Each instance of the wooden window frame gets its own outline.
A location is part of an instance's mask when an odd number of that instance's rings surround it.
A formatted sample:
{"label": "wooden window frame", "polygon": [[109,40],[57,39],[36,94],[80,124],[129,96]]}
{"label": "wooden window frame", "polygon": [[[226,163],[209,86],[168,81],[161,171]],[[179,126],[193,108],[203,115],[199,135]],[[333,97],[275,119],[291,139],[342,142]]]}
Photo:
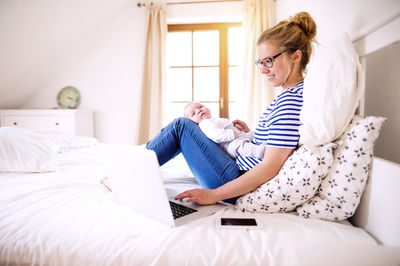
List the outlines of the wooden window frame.
{"label": "wooden window frame", "polygon": [[[242,25],[239,21],[238,23],[214,23],[192,24],[180,24],[168,25],[168,32],[188,31],[195,32],[193,31],[212,30],[219,30],[219,86],[220,90],[219,95],[219,117],[229,118],[229,76],[228,53],[228,29],[231,27],[239,27]],[[193,70],[194,72],[193,59],[192,62],[192,91],[194,86],[193,81]],[[193,56],[193,41],[192,43],[192,58]]]}

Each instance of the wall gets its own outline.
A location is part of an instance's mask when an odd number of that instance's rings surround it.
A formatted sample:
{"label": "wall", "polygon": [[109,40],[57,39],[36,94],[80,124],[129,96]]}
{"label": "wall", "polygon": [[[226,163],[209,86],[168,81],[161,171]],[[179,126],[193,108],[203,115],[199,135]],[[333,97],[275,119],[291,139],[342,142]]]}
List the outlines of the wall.
{"label": "wall", "polygon": [[1,0],[0,5],[0,34],[2,38],[0,45],[0,108],[56,108],[56,95],[61,88],[68,85],[76,86],[81,91],[82,99],[79,108],[91,109],[95,110],[95,135],[101,142],[120,144],[133,144],[136,129],[143,64],[145,26],[144,21],[144,9],[136,7],[136,1],[126,0],[109,1],[105,0],[61,0],[15,1]]}
{"label": "wall", "polygon": [[317,25],[317,39],[322,45],[326,44],[340,33],[345,31],[351,34],[357,32],[359,29],[368,24],[383,17],[386,17],[396,11],[400,11],[400,5],[398,0],[382,0],[378,1],[374,0],[340,0],[332,1],[310,0],[304,0],[300,1],[294,0],[277,0],[277,20],[279,21],[287,18],[298,12],[303,11],[310,13]]}
{"label": "wall", "polygon": [[[144,48],[144,8],[137,8],[136,1],[128,0],[37,0],[33,1],[15,0],[0,0],[0,35],[2,39],[0,43],[0,108],[52,108],[56,106],[55,98],[61,88],[68,85],[76,86],[81,92],[83,98],[79,108],[95,109],[95,134],[99,140],[106,143],[125,144],[134,144],[134,135],[136,131]],[[277,20],[284,19],[299,11],[308,11],[315,19],[318,25],[318,33],[317,37],[321,44],[325,44],[342,31],[354,32],[371,20],[400,8],[397,0],[356,0],[350,1],[340,0],[336,1],[302,0],[277,0]],[[169,23],[241,21],[241,2],[227,2],[223,3],[167,5],[167,19]]]}
{"label": "wall", "polygon": [[235,2],[204,3],[180,4],[175,4],[167,5],[167,24],[177,24],[200,23],[212,23],[235,22],[242,22],[242,1],[237,1]]}
{"label": "wall", "polygon": [[386,117],[387,119],[383,125],[380,135],[376,143],[374,152],[376,156],[393,161],[400,164],[400,110],[399,106],[400,92],[399,86],[400,82],[399,72],[400,66],[400,43],[396,43],[377,51],[367,56],[366,79],[366,88],[365,115],[370,115]]}
{"label": "wall", "polygon": [[[388,118],[383,127],[379,138],[375,147],[375,155],[395,162],[400,163],[400,154],[399,156],[400,140],[397,133],[400,131],[400,107],[397,102],[399,98],[399,90],[392,84],[400,84],[400,76],[397,74],[400,67],[398,60],[399,56],[399,43],[373,53],[367,57],[365,115],[383,116]],[[278,21],[285,19],[299,11],[308,11],[317,23],[317,39],[322,45],[326,44],[341,32],[346,31],[352,35],[358,31],[364,26],[381,20],[394,14],[398,14],[400,10],[400,2],[397,0],[383,0],[379,1],[371,0],[354,0],[350,1],[344,0],[330,1],[328,6],[327,1],[311,0],[298,1],[294,0],[277,0],[277,15]]]}
{"label": "wall", "polygon": [[[138,123],[140,89],[142,78],[145,35],[145,9],[136,7],[137,1],[127,0],[37,0],[33,1],[15,0],[0,0],[0,35],[3,39],[0,43],[0,109],[13,108],[56,108],[56,95],[62,87],[70,85],[75,86],[81,91],[82,99],[79,108],[95,109],[95,136],[104,143],[121,144],[134,144]],[[225,3],[167,5],[168,23],[175,23],[241,21],[241,2],[228,2]]]}

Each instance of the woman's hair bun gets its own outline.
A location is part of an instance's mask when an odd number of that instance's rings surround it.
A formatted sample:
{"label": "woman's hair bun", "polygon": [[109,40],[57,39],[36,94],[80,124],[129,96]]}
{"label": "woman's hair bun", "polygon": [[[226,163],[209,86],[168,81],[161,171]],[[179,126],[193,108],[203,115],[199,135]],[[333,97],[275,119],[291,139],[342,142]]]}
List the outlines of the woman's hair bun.
{"label": "woman's hair bun", "polygon": [[316,24],[308,12],[300,12],[291,17],[290,16],[289,22],[291,22],[295,24],[308,36],[310,40],[314,40],[315,36],[316,36],[317,28]]}

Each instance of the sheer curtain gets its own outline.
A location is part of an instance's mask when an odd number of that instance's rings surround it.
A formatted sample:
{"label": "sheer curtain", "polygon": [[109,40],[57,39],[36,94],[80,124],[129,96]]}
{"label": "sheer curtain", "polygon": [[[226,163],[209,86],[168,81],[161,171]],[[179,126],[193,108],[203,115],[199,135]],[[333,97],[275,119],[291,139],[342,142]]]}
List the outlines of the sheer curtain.
{"label": "sheer curtain", "polygon": [[139,115],[138,132],[137,137],[138,135],[137,143],[140,144],[146,143],[149,139],[155,136],[161,128],[162,123],[163,97],[165,93],[166,65],[165,61],[166,55],[165,56],[166,38],[168,29],[166,20],[165,7],[165,1],[148,1],[145,6],[146,10],[147,31],[146,44],[146,49],[144,61],[144,70],[142,87],[141,108]]}
{"label": "sheer curtain", "polygon": [[262,32],[276,23],[276,9],[274,0],[244,0],[243,5],[243,18],[244,40],[246,40],[244,44],[244,54],[242,77],[243,78],[241,95],[242,117],[250,128],[254,128],[256,124],[256,121],[264,109],[272,102],[274,95],[274,90],[273,88],[255,66],[254,61],[257,59],[256,46],[258,38]]}

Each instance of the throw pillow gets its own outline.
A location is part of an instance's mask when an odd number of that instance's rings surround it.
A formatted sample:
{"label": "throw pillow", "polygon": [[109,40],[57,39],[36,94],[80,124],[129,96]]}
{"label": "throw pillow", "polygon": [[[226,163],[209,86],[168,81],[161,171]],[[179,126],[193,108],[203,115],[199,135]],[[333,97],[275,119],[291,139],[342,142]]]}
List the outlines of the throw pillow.
{"label": "throw pillow", "polygon": [[385,118],[375,117],[370,116],[363,119],[356,115],[350,124],[348,129],[338,141],[340,145],[334,152],[334,162],[328,174],[321,184],[316,196],[297,208],[297,212],[301,215],[307,218],[319,218],[329,220],[342,220],[351,217],[354,213],[360,201],[361,197],[366,185],[373,156],[373,147]]}
{"label": "throw pillow", "polygon": [[316,55],[311,63],[304,81],[303,104],[300,116],[300,120],[302,124],[299,128],[300,136],[300,143],[312,147],[332,142],[343,134],[354,115],[362,94],[362,90],[364,86],[363,72],[360,65],[358,56],[350,39],[347,33],[344,33],[327,46],[321,49]]}
{"label": "throw pillow", "polygon": [[327,173],[333,162],[333,155],[332,151],[334,144],[328,144],[318,147],[313,150],[309,149],[304,145],[294,151],[284,164],[277,176],[261,186],[254,191],[244,195],[237,200],[236,207],[242,211],[257,212],[288,212],[293,210],[298,206],[314,196],[321,182]]}
{"label": "throw pillow", "polygon": [[45,172],[56,171],[58,167],[55,154],[57,150],[57,148],[52,141],[45,136],[35,132],[21,128],[11,127],[0,127],[0,172]]}

